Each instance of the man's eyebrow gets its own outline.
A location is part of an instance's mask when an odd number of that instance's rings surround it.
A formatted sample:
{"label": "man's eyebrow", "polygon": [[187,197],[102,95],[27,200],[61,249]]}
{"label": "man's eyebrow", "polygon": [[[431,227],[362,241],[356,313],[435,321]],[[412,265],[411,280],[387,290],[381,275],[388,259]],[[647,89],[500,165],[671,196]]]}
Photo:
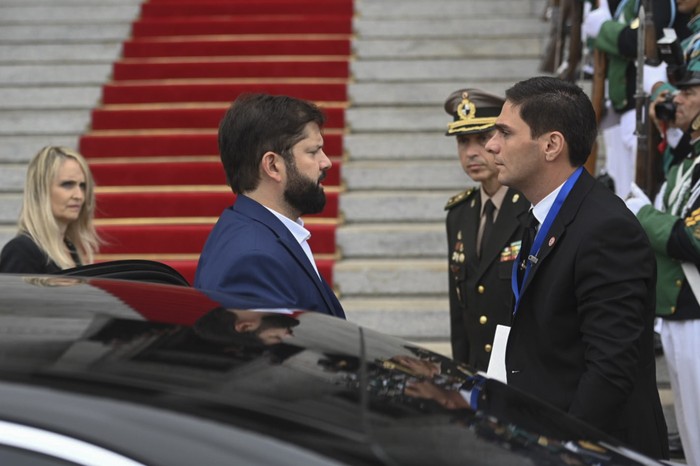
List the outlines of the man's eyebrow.
{"label": "man's eyebrow", "polygon": [[493,127],[496,131],[503,132],[509,129],[508,125],[496,123]]}

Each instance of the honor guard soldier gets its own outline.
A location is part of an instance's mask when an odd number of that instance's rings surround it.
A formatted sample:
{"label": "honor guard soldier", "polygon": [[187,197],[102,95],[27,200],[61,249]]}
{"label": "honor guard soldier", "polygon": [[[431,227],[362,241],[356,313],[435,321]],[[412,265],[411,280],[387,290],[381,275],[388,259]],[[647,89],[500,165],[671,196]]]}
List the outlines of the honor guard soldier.
{"label": "honor guard soldier", "polygon": [[483,148],[492,135],[494,124],[504,102],[503,98],[475,89],[462,89],[451,93],[444,105],[445,111],[454,118],[449,124],[446,136],[456,136],[458,153],[463,170],[477,185],[452,197],[444,208],[448,211],[446,221],[448,245],[451,340],[453,358],[478,370],[487,370],[497,324],[510,324],[512,305],[511,278],[513,263],[519,251],[522,228],[518,216],[528,210],[530,203],[518,192],[501,185],[498,181],[498,172],[493,157]]}

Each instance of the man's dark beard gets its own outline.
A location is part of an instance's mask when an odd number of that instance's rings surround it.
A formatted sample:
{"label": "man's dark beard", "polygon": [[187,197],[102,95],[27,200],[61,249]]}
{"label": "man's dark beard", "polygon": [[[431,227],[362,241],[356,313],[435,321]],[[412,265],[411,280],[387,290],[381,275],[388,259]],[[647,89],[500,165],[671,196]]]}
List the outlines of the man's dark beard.
{"label": "man's dark beard", "polygon": [[320,183],[325,177],[326,173],[325,171],[319,181],[314,181],[302,175],[298,170],[293,160],[291,163],[286,163],[286,167],[288,176],[286,188],[284,192],[284,197],[287,203],[293,208],[298,211],[300,215],[320,213],[324,208],[326,203],[326,196]]}

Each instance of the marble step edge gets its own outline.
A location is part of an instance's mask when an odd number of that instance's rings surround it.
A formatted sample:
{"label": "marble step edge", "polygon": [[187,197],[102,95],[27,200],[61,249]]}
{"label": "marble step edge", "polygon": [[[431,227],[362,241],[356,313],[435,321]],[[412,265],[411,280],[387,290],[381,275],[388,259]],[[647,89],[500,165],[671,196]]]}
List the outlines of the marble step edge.
{"label": "marble step edge", "polygon": [[420,191],[404,190],[398,190],[378,191],[374,190],[358,191],[347,191],[340,196],[339,208],[346,224],[380,223],[397,222],[421,222],[444,221],[446,213],[444,207],[451,197],[465,189],[461,186],[460,189],[446,190],[424,190]]}
{"label": "marble step edge", "polygon": [[507,76],[515,82],[538,74],[539,59],[535,58],[516,58],[489,59],[491,58],[467,60],[450,58],[403,60],[365,60],[351,62],[351,73],[355,82],[428,82],[441,81],[502,79]]}
{"label": "marble step edge", "polygon": [[418,343],[425,342],[430,342],[443,344],[449,341],[449,304],[446,296],[438,296],[430,298],[410,297],[377,296],[362,298],[341,298],[341,303],[345,309],[348,320],[371,330],[409,339],[415,339]]}
{"label": "marble step edge", "polygon": [[41,133],[43,134],[21,135],[0,135],[0,165],[6,163],[26,163],[43,147],[49,145],[54,145],[77,148],[80,135],[79,133],[63,134],[59,134]]}
{"label": "marble step edge", "polygon": [[363,60],[398,59],[441,58],[460,58],[466,60],[500,57],[504,59],[520,57],[538,58],[542,52],[542,39],[527,36],[518,39],[519,49],[506,47],[491,38],[474,38],[467,41],[462,39],[444,38],[415,38],[411,39],[375,38],[370,39],[361,37],[354,39],[352,45],[354,60],[359,61]]}
{"label": "marble step edge", "polygon": [[10,86],[0,87],[0,110],[11,110],[38,111],[83,110],[88,114],[94,108],[98,106],[102,95],[102,87],[98,85],[86,85],[78,83],[59,86],[46,86],[42,85],[28,86]]}
{"label": "marble step edge", "polygon": [[62,43],[58,41],[51,44],[24,44],[0,45],[0,66],[52,64],[111,64],[120,57],[122,50],[121,40],[108,41],[75,43]]}
{"label": "marble step edge", "polygon": [[[13,7],[58,6],[74,6],[91,7],[95,5],[95,0],[0,0],[0,6],[5,7]],[[116,6],[131,5],[141,5],[144,0],[99,0],[99,5],[112,5]]]}
{"label": "marble step edge", "polygon": [[444,259],[447,254],[447,245],[444,220],[431,222],[395,223],[340,225],[336,231],[336,242],[340,257],[344,260],[358,259],[395,258],[410,259],[415,258]]}
{"label": "marble step edge", "polygon": [[[454,170],[451,163],[449,168],[424,166],[422,171],[413,171],[404,167],[389,168],[385,170],[355,170],[343,167],[342,179],[346,192],[373,191],[381,192],[389,190],[393,191],[400,190],[409,192],[439,190],[450,190],[455,193],[462,191],[467,179],[461,169]],[[390,172],[391,176],[386,175]]]}
{"label": "marble step edge", "polygon": [[459,17],[463,16],[474,17],[481,17],[499,14],[523,17],[542,14],[542,7],[536,8],[533,2],[505,0],[473,0],[469,1],[457,0],[441,0],[437,9],[435,1],[425,0],[413,0],[409,1],[397,0],[383,0],[381,1],[356,1],[355,6],[356,14],[365,17],[394,17],[401,18],[424,17],[431,15],[447,17]]}
{"label": "marble step edge", "polygon": [[380,294],[401,296],[406,295],[433,297],[447,294],[447,261],[443,259],[410,259],[381,258],[377,259],[354,259],[342,260],[334,265],[334,283],[342,297],[360,297]]}
{"label": "marble step edge", "polygon": [[83,24],[87,23],[98,24],[130,23],[140,14],[140,5],[135,2],[131,4],[104,4],[92,2],[86,5],[56,4],[56,3],[37,5],[26,4],[16,5],[8,5],[0,2],[0,25],[33,25],[50,23],[62,25]]}
{"label": "marble step edge", "polygon": [[350,108],[355,108],[393,106],[397,107],[410,106],[434,106],[442,110],[444,101],[454,90],[466,88],[477,88],[494,94],[503,96],[506,90],[518,81],[518,76],[504,76],[493,79],[479,78],[469,79],[454,78],[450,79],[442,79],[430,82],[384,82],[376,81],[350,82],[348,86],[348,93]]}

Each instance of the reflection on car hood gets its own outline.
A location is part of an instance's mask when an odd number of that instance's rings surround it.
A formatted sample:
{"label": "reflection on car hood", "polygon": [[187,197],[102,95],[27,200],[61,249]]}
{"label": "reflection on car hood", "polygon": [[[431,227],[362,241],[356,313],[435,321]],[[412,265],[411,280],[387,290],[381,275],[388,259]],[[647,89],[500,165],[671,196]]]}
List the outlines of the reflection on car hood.
{"label": "reflection on car hood", "polygon": [[466,385],[480,378],[465,367],[413,344],[338,319],[241,296],[229,296],[186,288],[115,280],[50,277],[0,276],[0,372],[2,381],[35,385],[151,405],[275,436],[351,464],[640,464],[634,455],[609,438],[549,406],[492,380],[483,380],[485,395],[495,400],[499,410],[485,412],[468,409],[461,394]]}

